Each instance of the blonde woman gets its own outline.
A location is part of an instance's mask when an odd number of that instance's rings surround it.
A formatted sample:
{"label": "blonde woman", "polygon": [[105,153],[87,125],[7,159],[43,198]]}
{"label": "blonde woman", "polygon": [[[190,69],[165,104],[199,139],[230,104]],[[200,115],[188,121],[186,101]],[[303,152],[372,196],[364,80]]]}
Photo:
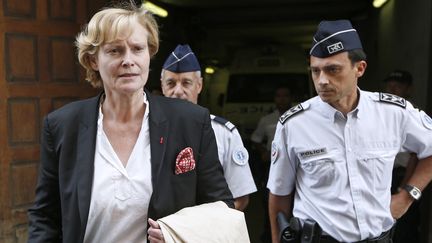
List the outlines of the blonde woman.
{"label": "blonde woman", "polygon": [[158,26],[151,14],[142,8],[131,6],[107,8],[96,13],[85,28],[77,37],[78,59],[87,72],[87,79],[95,86],[103,86],[103,91],[99,96],[70,104],[46,116],[42,133],[40,170],[35,203],[29,211],[29,242],[148,242],[165,242],[158,224],[154,220],[176,212],[182,208],[221,200],[233,207],[232,196],[227,186],[218,157],[216,143],[207,110],[191,103],[153,95],[143,91],[148,78],[150,59],[158,51]]}

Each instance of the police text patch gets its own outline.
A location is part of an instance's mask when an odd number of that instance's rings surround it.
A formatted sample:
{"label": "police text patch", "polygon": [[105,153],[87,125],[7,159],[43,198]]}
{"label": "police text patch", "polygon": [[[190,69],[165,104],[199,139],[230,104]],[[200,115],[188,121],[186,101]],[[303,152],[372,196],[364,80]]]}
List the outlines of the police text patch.
{"label": "police text patch", "polygon": [[311,157],[322,155],[327,153],[327,149],[325,148],[318,148],[320,149],[316,149],[300,152],[299,153],[299,157],[303,159],[305,159]]}

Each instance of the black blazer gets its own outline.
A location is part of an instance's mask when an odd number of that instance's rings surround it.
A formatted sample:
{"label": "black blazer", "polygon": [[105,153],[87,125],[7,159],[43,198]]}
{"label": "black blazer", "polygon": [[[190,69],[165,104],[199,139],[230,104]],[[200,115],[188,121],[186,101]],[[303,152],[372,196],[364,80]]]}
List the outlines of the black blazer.
{"label": "black blazer", "polygon": [[[75,243],[83,241],[88,217],[94,169],[94,160],[97,126],[98,112],[101,94],[97,97],[72,103],[47,115],[44,120],[44,125],[41,138],[41,161],[34,206],[29,209],[29,242],[66,242]],[[232,207],[233,200],[223,175],[223,170],[219,161],[214,133],[211,127],[208,110],[186,101],[147,94],[150,108],[149,121],[153,193],[150,200],[148,215],[155,220],[173,213],[185,207],[192,206],[203,203],[223,200]],[[175,175],[175,160],[180,151],[187,147],[193,148],[196,164],[195,170],[183,174]],[[162,137],[164,142],[159,143]]]}

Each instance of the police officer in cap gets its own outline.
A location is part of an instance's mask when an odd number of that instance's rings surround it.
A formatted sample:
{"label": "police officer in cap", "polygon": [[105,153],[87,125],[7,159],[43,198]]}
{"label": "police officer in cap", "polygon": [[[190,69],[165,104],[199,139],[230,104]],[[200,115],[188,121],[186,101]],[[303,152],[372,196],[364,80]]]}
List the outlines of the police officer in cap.
{"label": "police officer in cap", "polygon": [[[358,89],[358,80],[366,70],[366,57],[357,33],[348,20],[322,21],[319,25],[310,50],[310,65],[311,75],[318,95],[290,109],[280,117],[272,145],[272,160],[267,187],[270,191],[269,198],[269,212],[272,229],[272,239],[274,243],[279,242],[276,214],[280,212],[298,218],[303,228],[303,236],[318,225],[323,232],[314,236],[320,238],[320,242],[357,242],[365,240],[369,242],[391,242],[391,232],[396,220],[402,216],[414,201],[419,199],[422,191],[432,179],[432,120],[426,113],[413,108],[412,104],[404,99],[390,94],[369,92]],[[400,151],[415,152],[420,160],[414,173],[400,192],[392,196],[390,192],[392,170],[395,156]]]}
{"label": "police officer in cap", "polygon": [[[249,201],[249,195],[257,190],[249,167],[248,160],[249,156],[247,151],[244,147],[239,133],[232,123],[218,116],[211,115],[211,124],[215,134],[217,143],[219,159],[223,167],[226,180],[235,200],[235,208],[242,211],[245,209]],[[168,97],[179,98],[197,104],[199,95],[202,89],[202,85],[201,69],[197,58],[188,45],[178,45],[173,52],[169,55],[164,64],[161,75],[161,86],[163,94]]]}

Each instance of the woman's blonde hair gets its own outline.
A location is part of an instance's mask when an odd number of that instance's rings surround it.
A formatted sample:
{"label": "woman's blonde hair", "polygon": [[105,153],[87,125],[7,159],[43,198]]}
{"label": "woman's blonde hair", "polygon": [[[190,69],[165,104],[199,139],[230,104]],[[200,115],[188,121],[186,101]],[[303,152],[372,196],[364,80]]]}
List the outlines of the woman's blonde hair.
{"label": "woman's blonde hair", "polygon": [[158,26],[156,21],[150,12],[146,10],[143,6],[138,7],[133,4],[129,4],[128,6],[114,7],[106,8],[96,13],[85,27],[84,30],[77,35],[75,44],[76,44],[78,51],[78,58],[80,63],[86,70],[86,80],[90,82],[94,87],[102,87],[102,81],[98,71],[93,70],[91,66],[91,59],[98,51],[101,45],[114,41],[120,37],[119,35],[126,32],[129,36],[133,31],[131,23],[136,22],[140,23],[148,32],[148,45],[150,57],[152,57],[157,53],[159,46],[159,37]]}

